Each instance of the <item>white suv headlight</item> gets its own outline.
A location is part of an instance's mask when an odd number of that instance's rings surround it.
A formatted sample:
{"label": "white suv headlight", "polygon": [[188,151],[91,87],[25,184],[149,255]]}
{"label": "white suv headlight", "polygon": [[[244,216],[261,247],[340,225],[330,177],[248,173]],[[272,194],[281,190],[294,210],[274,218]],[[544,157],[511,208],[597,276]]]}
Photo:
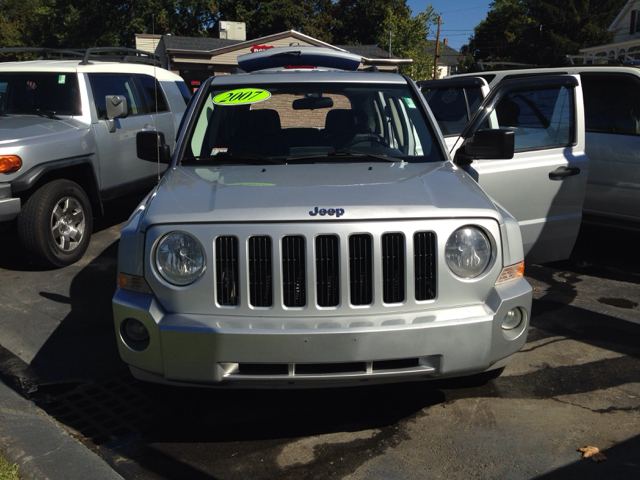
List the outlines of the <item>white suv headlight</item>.
{"label": "white suv headlight", "polygon": [[200,278],[205,269],[206,261],[203,249],[198,241],[192,236],[183,232],[172,232],[164,236],[158,243],[155,252],[155,262],[156,268],[161,277],[168,282],[174,285],[181,286],[185,286],[193,283]]}
{"label": "white suv headlight", "polygon": [[487,237],[479,228],[471,226],[465,226],[455,231],[448,239],[445,248],[445,252],[446,262],[451,271],[458,276],[467,279],[475,278],[485,271],[491,259],[491,248],[490,243]]}

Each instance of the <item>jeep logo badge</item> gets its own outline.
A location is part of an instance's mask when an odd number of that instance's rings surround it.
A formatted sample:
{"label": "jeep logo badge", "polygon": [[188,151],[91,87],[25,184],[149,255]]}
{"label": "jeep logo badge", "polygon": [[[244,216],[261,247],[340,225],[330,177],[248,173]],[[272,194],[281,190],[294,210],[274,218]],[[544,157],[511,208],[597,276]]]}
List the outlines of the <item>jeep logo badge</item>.
{"label": "jeep logo badge", "polygon": [[314,216],[321,215],[319,216],[324,216],[326,215],[339,217],[343,215],[345,213],[344,209],[340,208],[319,209],[318,207],[314,207],[314,210],[310,211],[309,210],[309,215]]}

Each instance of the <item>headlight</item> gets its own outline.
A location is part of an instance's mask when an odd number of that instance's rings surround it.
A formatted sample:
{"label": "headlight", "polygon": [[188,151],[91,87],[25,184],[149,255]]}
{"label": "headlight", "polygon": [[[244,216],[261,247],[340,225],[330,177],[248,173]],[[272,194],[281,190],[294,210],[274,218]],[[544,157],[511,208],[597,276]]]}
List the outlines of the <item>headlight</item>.
{"label": "headlight", "polygon": [[467,279],[476,277],[482,273],[488,267],[491,257],[491,248],[490,243],[487,237],[478,227],[466,226],[457,230],[451,235],[447,241],[445,249],[445,253],[447,265],[455,275]]}
{"label": "headlight", "polygon": [[155,256],[155,262],[158,273],[169,283],[179,286],[185,286],[195,282],[204,272],[206,263],[203,249],[197,240],[189,234],[182,232],[173,232],[164,236],[157,245]]}

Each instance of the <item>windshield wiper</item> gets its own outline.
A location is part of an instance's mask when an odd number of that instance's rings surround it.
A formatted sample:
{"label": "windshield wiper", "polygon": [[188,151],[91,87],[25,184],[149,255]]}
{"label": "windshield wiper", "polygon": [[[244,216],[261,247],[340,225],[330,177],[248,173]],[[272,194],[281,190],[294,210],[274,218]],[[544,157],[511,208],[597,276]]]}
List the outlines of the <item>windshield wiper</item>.
{"label": "windshield wiper", "polygon": [[220,152],[215,155],[208,155],[183,158],[181,162],[182,165],[211,165],[234,164],[243,163],[241,164],[259,165],[268,164],[281,165],[285,163],[283,160],[251,154]]}
{"label": "windshield wiper", "polygon": [[287,163],[291,162],[308,160],[325,159],[328,157],[340,157],[345,156],[374,158],[386,162],[394,163],[403,160],[398,158],[389,156],[370,153],[366,153],[354,150],[349,150],[337,149],[327,153],[323,154],[303,156],[296,156],[288,157],[285,159]]}
{"label": "windshield wiper", "polygon": [[60,119],[53,111],[40,109],[12,109],[3,111],[3,114],[18,114],[37,115],[49,118],[51,119],[60,120]]}

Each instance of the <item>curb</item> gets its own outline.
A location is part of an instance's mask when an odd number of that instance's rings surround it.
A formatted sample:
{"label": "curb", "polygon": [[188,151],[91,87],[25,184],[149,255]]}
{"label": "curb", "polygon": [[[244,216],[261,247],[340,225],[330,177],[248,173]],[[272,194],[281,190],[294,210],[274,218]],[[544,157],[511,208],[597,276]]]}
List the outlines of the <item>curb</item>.
{"label": "curb", "polygon": [[0,449],[9,463],[18,464],[20,477],[28,479],[69,480],[123,480],[121,476],[114,471],[107,463],[79,442],[50,418],[32,402],[19,395],[0,379]]}

